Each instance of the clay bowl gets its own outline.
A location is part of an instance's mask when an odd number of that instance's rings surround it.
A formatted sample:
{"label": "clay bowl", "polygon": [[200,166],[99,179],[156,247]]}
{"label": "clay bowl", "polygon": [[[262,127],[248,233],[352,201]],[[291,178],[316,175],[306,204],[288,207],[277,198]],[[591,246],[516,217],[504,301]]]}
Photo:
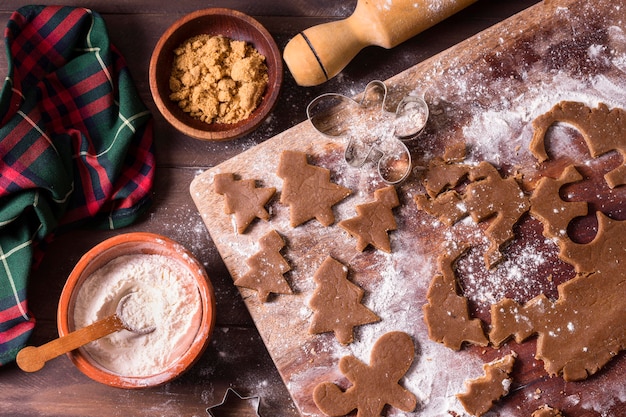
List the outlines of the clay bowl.
{"label": "clay bowl", "polygon": [[167,363],[167,367],[153,374],[138,376],[121,375],[104,367],[89,355],[83,346],[67,354],[76,367],[87,376],[96,381],[113,387],[133,389],[151,387],[161,385],[175,379],[191,367],[200,357],[206,348],[215,324],[215,298],[213,288],[203,267],[184,247],[169,238],[151,233],[134,232],[115,236],[100,243],[87,252],[78,262],[71,273],[62,291],[57,312],[57,323],[59,335],[63,336],[74,330],[74,307],[76,303],[77,293],[87,278],[97,270],[109,262],[122,255],[143,254],[157,254],[165,256],[172,262],[167,265],[177,265],[190,273],[193,278],[190,285],[196,286],[200,300],[200,313],[195,315],[199,318],[194,320],[195,324],[187,329],[185,340],[189,342],[184,349]]}
{"label": "clay bowl", "polygon": [[[157,43],[152,55],[149,68],[149,82],[152,95],[157,108],[166,120],[182,133],[197,139],[212,141],[227,140],[237,138],[252,132],[264,121],[276,104],[283,79],[283,67],[281,54],[273,38],[265,28],[253,18],[235,10],[220,8],[208,8],[191,13],[178,20],[166,30]],[[180,109],[177,103],[169,99],[170,91],[169,82],[174,56],[174,50],[190,38],[201,34],[222,35],[230,39],[246,41],[260,53],[265,56],[268,70],[269,81],[263,97],[259,105],[248,118],[234,124],[206,123],[194,118]]]}

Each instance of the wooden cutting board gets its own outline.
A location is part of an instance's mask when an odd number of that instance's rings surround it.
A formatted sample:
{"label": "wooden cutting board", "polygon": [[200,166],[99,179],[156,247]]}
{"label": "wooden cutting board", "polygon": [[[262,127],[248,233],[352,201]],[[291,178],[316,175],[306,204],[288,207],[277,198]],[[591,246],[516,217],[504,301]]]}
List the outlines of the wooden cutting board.
{"label": "wooden cutting board", "polygon": [[[515,228],[516,237],[505,251],[506,259],[496,271],[486,272],[481,264],[485,225],[467,219],[449,228],[415,206],[414,196],[424,193],[421,168],[434,157],[441,156],[447,146],[465,141],[469,149],[467,163],[490,162],[505,176],[519,174],[528,193],[542,176],[557,177],[568,163],[580,166],[588,181],[571,192],[576,200],[590,202],[591,211],[598,209],[618,220],[626,220],[624,187],[611,190],[602,183],[602,174],[624,162],[617,153],[591,159],[578,131],[564,125],[550,130],[549,161],[540,165],[528,150],[532,132],[531,122],[561,100],[580,101],[594,108],[600,101],[611,107],[626,107],[626,5],[612,1],[561,0],[543,2],[386,81],[389,91],[387,104],[397,104],[407,93],[424,95],[431,113],[426,129],[417,140],[409,144],[415,169],[411,176],[396,188],[402,205],[394,211],[399,229],[390,233],[392,254],[374,250],[356,251],[356,241],[335,224],[325,228],[315,220],[293,229],[289,224],[289,209],[277,201],[284,182],[275,174],[282,150],[298,150],[307,153],[310,163],[330,169],[332,180],[352,190],[352,195],[334,207],[336,222],[356,216],[355,206],[373,200],[373,191],[384,186],[372,168],[351,168],[344,163],[345,140],[321,135],[306,121],[197,176],[189,189],[209,232],[234,280],[249,271],[246,260],[259,250],[258,239],[274,228],[287,241],[282,253],[292,268],[285,275],[295,294],[274,296],[262,304],[254,291],[241,288],[241,294],[288,389],[303,416],[322,416],[310,397],[315,385],[327,381],[350,385],[337,368],[339,358],[352,354],[367,364],[373,344],[387,331],[400,330],[412,335],[416,348],[415,362],[401,383],[418,397],[418,408],[408,415],[430,416],[465,415],[454,394],[465,392],[464,381],[483,375],[482,365],[513,350],[519,355],[513,374],[514,380],[510,394],[493,407],[496,416],[528,416],[544,403],[561,409],[566,416],[626,415],[626,360],[622,352],[607,367],[586,381],[569,383],[545,373],[542,362],[534,359],[535,342],[509,343],[500,349],[466,346],[458,353],[430,340],[423,318],[422,308],[429,283],[438,270],[436,260],[445,242],[467,240],[477,247],[459,261],[457,274],[475,316],[489,322],[489,306],[507,295],[522,303],[542,292],[555,299],[558,284],[573,277],[573,268],[559,259],[556,244],[542,236],[542,223],[526,215]],[[333,334],[310,335],[308,331],[313,313],[308,304],[315,287],[312,276],[329,255],[348,267],[348,279],[365,289],[363,303],[381,317],[380,322],[355,328],[355,341],[346,347],[338,343]],[[278,195],[269,203],[270,221],[255,221],[244,235],[235,233],[232,220],[224,211],[224,197],[213,192],[214,175],[227,172],[258,181],[259,186],[276,188]],[[577,221],[570,232],[574,238],[588,241],[596,233],[592,215]],[[390,407],[385,415],[405,415]]]}

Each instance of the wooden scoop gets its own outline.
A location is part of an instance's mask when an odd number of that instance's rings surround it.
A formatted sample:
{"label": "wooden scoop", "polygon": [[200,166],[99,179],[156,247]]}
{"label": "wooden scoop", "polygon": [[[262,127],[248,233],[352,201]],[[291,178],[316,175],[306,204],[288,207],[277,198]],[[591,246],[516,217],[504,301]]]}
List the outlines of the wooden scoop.
{"label": "wooden scoop", "polygon": [[343,69],[364,46],[375,45],[389,49],[431,27],[477,0],[448,0],[444,1],[422,0],[359,0],[353,14],[346,19],[323,24],[307,29],[294,37],[285,47],[283,57],[296,82],[302,86],[312,86],[320,84],[333,77]]}
{"label": "wooden scoop", "polygon": [[42,369],[46,362],[63,354],[78,348],[86,344],[120,330],[125,329],[138,334],[146,334],[155,330],[156,326],[150,326],[138,329],[130,325],[128,321],[124,319],[124,309],[126,304],[133,293],[126,295],[120,299],[116,309],[116,313],[83,328],[77,330],[57,339],[51,341],[38,347],[31,346],[23,348],[18,354],[16,358],[17,365],[23,370],[27,372],[34,372]]}

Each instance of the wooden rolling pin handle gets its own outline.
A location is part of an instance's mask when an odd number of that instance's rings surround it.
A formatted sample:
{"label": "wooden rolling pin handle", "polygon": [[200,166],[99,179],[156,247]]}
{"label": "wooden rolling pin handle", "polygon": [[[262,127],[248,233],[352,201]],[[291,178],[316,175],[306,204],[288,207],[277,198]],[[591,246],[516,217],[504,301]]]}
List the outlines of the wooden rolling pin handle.
{"label": "wooden rolling pin handle", "polygon": [[38,347],[31,346],[23,348],[18,354],[16,358],[16,362],[21,369],[27,372],[35,372],[43,368],[46,362],[63,354],[78,348],[91,341],[98,339],[116,331],[123,329],[124,325],[121,319],[115,314],[104,319],[73,332],[63,337],[58,338]]}
{"label": "wooden rolling pin handle", "polygon": [[295,36],[286,46],[283,54],[285,62],[298,84],[302,86],[312,86],[321,84],[338,74],[356,55],[359,51],[369,44],[368,40],[359,38],[358,32],[354,32],[351,26],[351,18],[323,24],[309,28]]}
{"label": "wooden rolling pin handle", "polygon": [[436,7],[431,4],[432,0],[396,0],[392,3],[386,0],[359,0],[353,14],[346,19],[327,23],[309,28],[295,36],[286,46],[283,53],[284,61],[297,83],[302,86],[312,86],[321,84],[338,74],[365,46],[375,45],[389,49],[443,20],[477,0],[449,0]]}

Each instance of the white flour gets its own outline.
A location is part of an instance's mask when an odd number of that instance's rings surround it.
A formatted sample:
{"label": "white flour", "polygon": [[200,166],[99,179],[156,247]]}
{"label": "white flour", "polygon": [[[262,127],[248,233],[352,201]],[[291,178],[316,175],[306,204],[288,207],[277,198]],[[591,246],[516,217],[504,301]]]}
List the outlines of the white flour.
{"label": "white flour", "polygon": [[164,371],[183,353],[187,350],[196,333],[188,330],[198,326],[201,316],[201,307],[199,293],[191,274],[171,260],[161,255],[135,254],[122,256],[108,263],[87,278],[78,292],[74,309],[75,328],[81,328],[114,313],[120,299],[130,293],[136,293],[136,297],[144,302],[142,311],[132,308],[129,320],[143,327],[146,322],[153,321],[156,328],[152,333],[142,335],[123,330],[88,344],[84,348],[94,360],[106,369],[125,376],[150,376]]}

